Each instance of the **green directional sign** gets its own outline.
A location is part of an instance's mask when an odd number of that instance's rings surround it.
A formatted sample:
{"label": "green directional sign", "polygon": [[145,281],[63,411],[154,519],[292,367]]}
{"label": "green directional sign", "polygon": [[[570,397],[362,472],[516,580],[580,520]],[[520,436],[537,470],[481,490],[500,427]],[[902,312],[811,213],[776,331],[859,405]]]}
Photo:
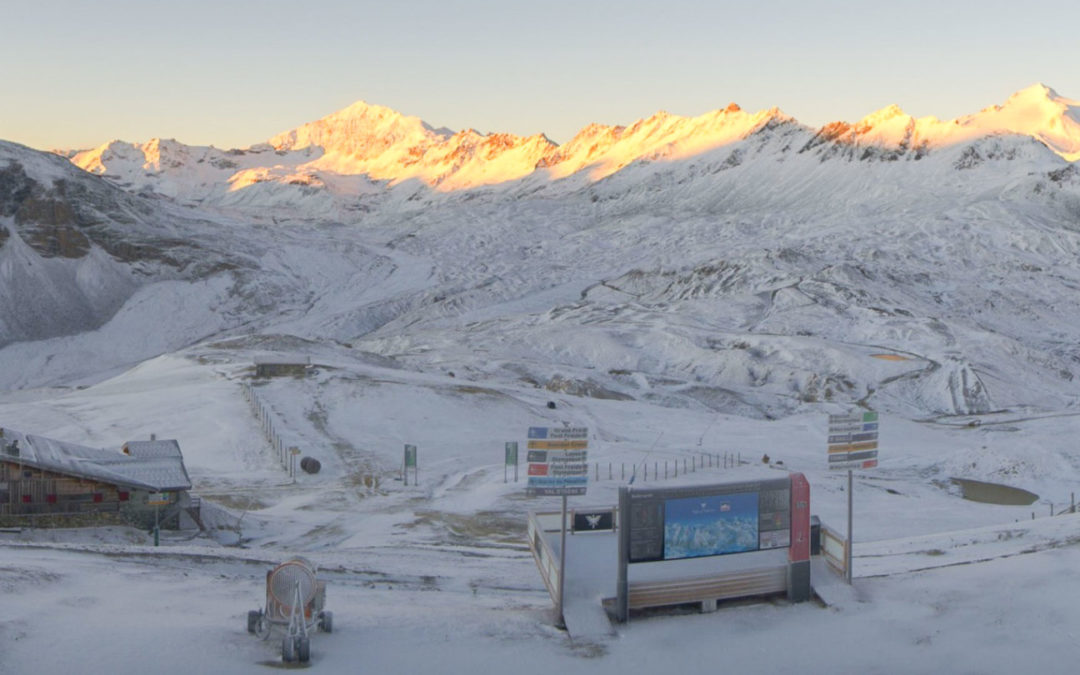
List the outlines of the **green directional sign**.
{"label": "green directional sign", "polygon": [[405,467],[408,468],[416,467],[417,463],[417,447],[414,445],[406,444],[404,447],[404,459]]}

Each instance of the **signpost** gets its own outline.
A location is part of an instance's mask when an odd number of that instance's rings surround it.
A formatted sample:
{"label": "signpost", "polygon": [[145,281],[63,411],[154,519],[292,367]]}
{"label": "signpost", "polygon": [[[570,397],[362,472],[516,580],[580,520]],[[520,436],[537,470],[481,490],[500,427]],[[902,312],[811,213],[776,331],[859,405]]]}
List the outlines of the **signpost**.
{"label": "signpost", "polygon": [[587,447],[588,427],[566,427],[530,427],[528,431],[528,470],[527,496],[562,496],[560,539],[560,563],[557,613],[559,625],[564,626],[563,608],[565,569],[567,517],[567,495],[586,495],[588,479]]}
{"label": "signpost", "polygon": [[878,413],[872,411],[848,415],[830,415],[829,420],[827,454],[829,470],[848,470],[847,496],[848,500],[847,545],[845,549],[845,579],[848,584],[852,584],[853,514],[853,468],[866,469],[876,467],[878,463],[878,432],[879,426]]}
{"label": "signpost", "polygon": [[289,448],[289,453],[290,465],[289,470],[290,474],[293,478],[293,482],[295,482],[296,469],[296,457],[302,453],[298,447],[293,446]]}
{"label": "signpost", "polygon": [[418,472],[417,449],[416,445],[405,444],[404,448],[403,469],[403,477],[404,485],[408,486],[408,471],[411,467],[414,472],[414,484],[418,486]]}
{"label": "signpost", "polygon": [[516,442],[505,442],[505,449],[504,474],[504,483],[508,482],[507,479],[507,466],[514,465],[514,479],[516,484],[518,481],[518,443]]}
{"label": "signpost", "polygon": [[155,506],[155,523],[153,531],[154,537],[154,547],[159,546],[159,506],[169,504],[169,494],[162,492],[152,492],[147,494],[147,504]]}

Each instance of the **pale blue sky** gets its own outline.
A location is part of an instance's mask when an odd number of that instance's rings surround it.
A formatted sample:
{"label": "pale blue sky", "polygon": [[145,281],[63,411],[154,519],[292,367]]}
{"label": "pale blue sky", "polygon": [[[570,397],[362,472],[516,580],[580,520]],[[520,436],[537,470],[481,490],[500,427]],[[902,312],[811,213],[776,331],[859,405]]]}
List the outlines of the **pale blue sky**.
{"label": "pale blue sky", "polygon": [[141,142],[157,136],[222,147],[244,147],[363,99],[420,117],[433,125],[526,135],[541,132],[562,143],[588,122],[627,124],[661,109],[680,115],[698,115],[735,101],[748,111],[777,106],[809,125],[856,119],[894,102],[915,116],[957,117],[1005,100],[1010,93],[1041,80],[1069,98],[1080,99],[1080,3],[1073,1],[983,2],[701,2],[497,1],[431,2],[160,0],[0,0],[0,137],[40,148],[91,147],[114,138]]}

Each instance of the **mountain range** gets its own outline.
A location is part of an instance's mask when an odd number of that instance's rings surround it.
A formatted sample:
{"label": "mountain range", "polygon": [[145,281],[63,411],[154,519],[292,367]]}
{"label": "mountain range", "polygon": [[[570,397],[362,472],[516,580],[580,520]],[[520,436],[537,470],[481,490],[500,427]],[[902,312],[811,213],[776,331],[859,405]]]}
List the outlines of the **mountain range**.
{"label": "mountain range", "polygon": [[[781,148],[781,155],[807,153],[822,159],[837,153],[855,159],[920,159],[928,153],[996,136],[1011,135],[1035,139],[1068,163],[1080,158],[1080,104],[1039,83],[1010,96],[1004,104],[946,122],[933,117],[913,118],[894,105],[875,112],[854,123],[835,122],[815,130],[774,108],[750,114],[733,104],[697,117],[683,117],[661,112],[628,126],[589,124],[564,145],[557,145],[541,134],[525,137],[502,133],[481,134],[469,128],[455,133],[378,105],[361,102],[245,149],[222,150],[157,138],[144,143],[110,142],[93,149],[70,154],[72,163],[89,172],[101,175],[132,191],[169,196],[184,203],[259,209],[269,201],[324,215],[356,209],[389,187],[419,183],[440,192],[468,190],[484,186],[515,185],[529,179],[541,186],[556,186],[568,177],[581,176],[593,183],[637,163],[675,162],[738,146],[763,131],[787,130],[791,141]],[[313,193],[326,196],[316,208]]]}
{"label": "mountain range", "polygon": [[1078,405],[1080,250],[1080,105],[1038,84],[978,113],[946,122],[908,116],[892,106],[856,122],[810,128],[775,109],[750,114],[733,105],[692,119],[661,113],[627,126],[589,125],[563,146],[548,139],[441,129],[379,106],[360,103],[246,149],[222,150],[159,139],[141,144],[118,142],[63,156],[0,142],[0,385],[10,388],[89,383],[144,359],[199,344],[234,344],[251,351],[283,349],[378,361],[402,369],[447,373],[490,386],[543,387],[563,395],[637,400],[758,417],[784,416],[808,406],[867,405],[917,418],[1011,410],[1058,410]]}

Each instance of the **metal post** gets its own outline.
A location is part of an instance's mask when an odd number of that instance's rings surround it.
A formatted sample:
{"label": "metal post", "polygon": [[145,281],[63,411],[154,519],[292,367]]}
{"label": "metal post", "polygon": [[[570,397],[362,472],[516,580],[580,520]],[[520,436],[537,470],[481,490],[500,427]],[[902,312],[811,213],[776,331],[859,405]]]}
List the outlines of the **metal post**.
{"label": "metal post", "polygon": [[567,505],[567,496],[563,494],[562,499],[560,540],[560,563],[558,596],[557,609],[557,624],[559,628],[566,628],[563,609],[564,605],[565,571],[566,551],[566,527]]}
{"label": "metal post", "polygon": [[155,547],[159,546],[159,506],[155,504],[155,515],[154,538],[154,545]]}
{"label": "metal post", "polygon": [[853,546],[853,472],[850,468],[848,471],[848,485],[847,489],[848,505],[847,535],[846,558],[845,564],[846,582],[850,585],[853,580],[853,572],[852,568],[853,560],[852,552]]}
{"label": "metal post", "polygon": [[618,548],[618,561],[616,591],[616,619],[620,622],[625,622],[629,619],[628,608],[628,571],[630,518],[629,497],[629,489],[624,486],[619,488],[618,505],[618,530],[617,534]]}

